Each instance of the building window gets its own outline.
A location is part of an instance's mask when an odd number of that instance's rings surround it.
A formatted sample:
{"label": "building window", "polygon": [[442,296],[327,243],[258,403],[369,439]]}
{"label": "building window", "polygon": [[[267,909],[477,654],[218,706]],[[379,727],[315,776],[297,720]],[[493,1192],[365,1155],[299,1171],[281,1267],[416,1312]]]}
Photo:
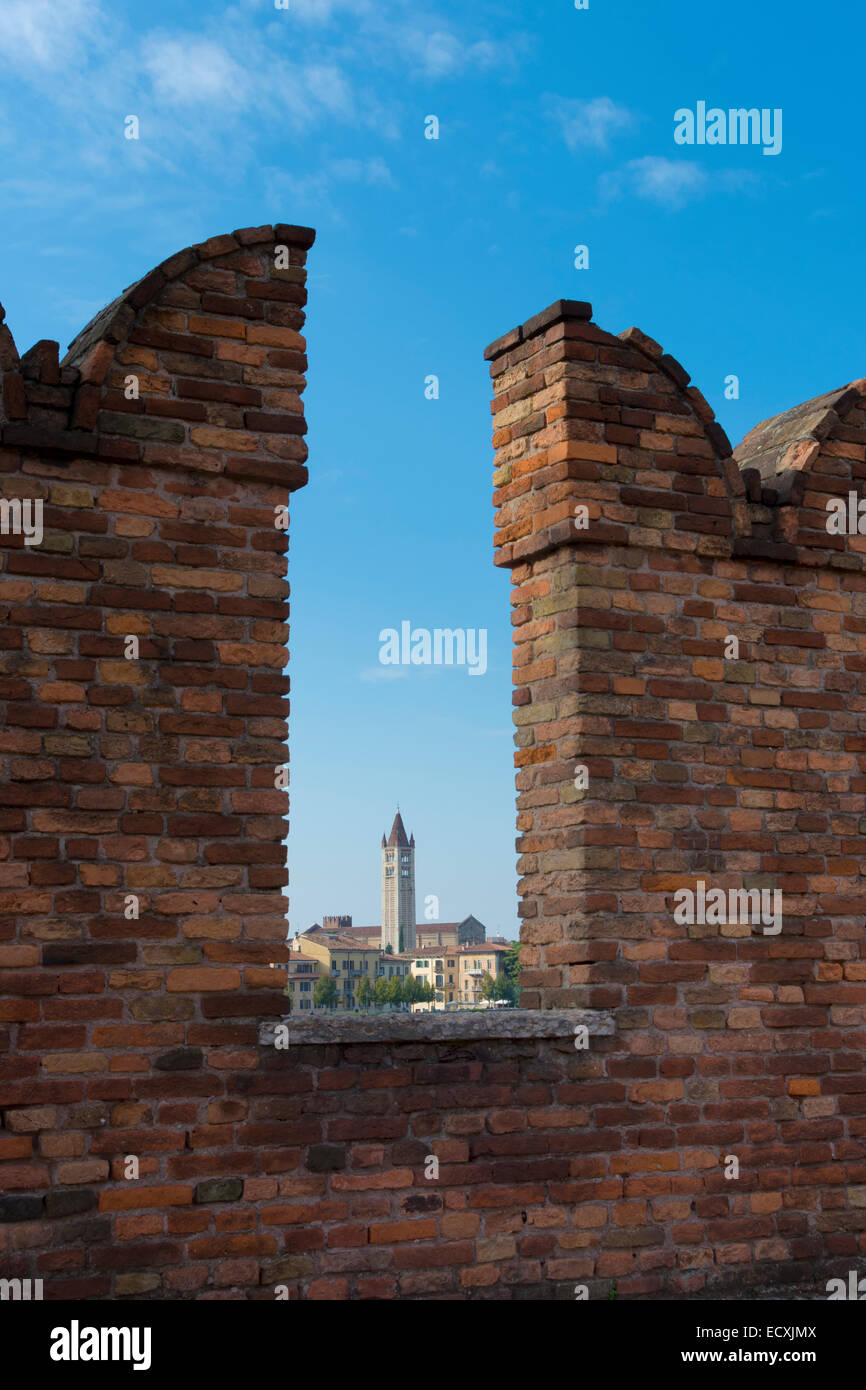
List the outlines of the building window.
{"label": "building window", "polygon": [[386,868],[385,873],[386,878],[393,877],[394,873],[393,868]]}
{"label": "building window", "polygon": [[407,869],[401,869],[401,876],[404,877],[409,877],[409,870]]}

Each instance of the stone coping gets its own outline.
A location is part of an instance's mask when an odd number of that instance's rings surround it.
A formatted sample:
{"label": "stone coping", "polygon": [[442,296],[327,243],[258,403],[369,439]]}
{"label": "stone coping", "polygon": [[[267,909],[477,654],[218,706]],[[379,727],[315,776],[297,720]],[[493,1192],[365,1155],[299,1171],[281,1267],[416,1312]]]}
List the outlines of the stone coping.
{"label": "stone coping", "polygon": [[[450,1012],[398,1013],[377,1015],[349,1014],[338,1016],[322,1014],[304,1018],[288,1015],[281,1021],[288,1029],[288,1045],[321,1044],[357,1044],[387,1042],[455,1042],[494,1039],[566,1038],[573,1036],[576,1026],[585,1025],[591,1036],[612,1035],[615,1030],[612,1011],[586,1009],[554,1010],[491,1009],[480,1012]],[[260,1025],[259,1043],[273,1047],[277,1020],[268,1020]]]}

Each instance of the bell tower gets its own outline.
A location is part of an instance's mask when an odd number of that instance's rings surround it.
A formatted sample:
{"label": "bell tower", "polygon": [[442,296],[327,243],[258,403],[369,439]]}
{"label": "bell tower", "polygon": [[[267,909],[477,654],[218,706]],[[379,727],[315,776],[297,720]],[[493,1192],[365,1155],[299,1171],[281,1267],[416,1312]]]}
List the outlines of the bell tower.
{"label": "bell tower", "polygon": [[382,837],[382,918],[381,947],[383,951],[390,945],[394,953],[415,951],[415,870],[414,863],[415,847],[414,834],[408,839],[398,807],[389,838]]}

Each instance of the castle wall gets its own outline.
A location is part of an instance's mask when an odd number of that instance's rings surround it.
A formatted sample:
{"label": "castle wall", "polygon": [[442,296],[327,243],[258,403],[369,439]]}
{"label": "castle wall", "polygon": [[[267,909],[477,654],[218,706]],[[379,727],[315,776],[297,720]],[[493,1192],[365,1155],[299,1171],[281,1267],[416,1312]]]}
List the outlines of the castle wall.
{"label": "castle wall", "polygon": [[[274,513],[304,481],[304,260],[314,234],[299,227],[244,229],[177,254],[108,307],[59,363],[56,344],[40,343],[22,358],[2,327],[1,498],[43,502],[42,541],[2,536],[0,911],[0,1277],[43,1278],[46,1298],[417,1298],[572,1299],[579,1283],[595,1298],[768,1292],[793,1282],[823,1297],[823,1281],[863,1253],[866,1223],[862,846],[866,608],[862,537],[828,538],[821,501],[866,477],[866,429],[859,386],[749,443],[743,470],[681,367],[635,329],[618,339],[590,323],[588,307],[561,302],[488,349],[494,383],[498,559],[513,571],[519,858],[525,1009],[471,1016],[385,1019],[303,1019],[275,1031],[286,1003],[268,963],[285,959],[286,536]],[[780,932],[741,922],[676,922],[673,896],[698,883],[783,893]]]}

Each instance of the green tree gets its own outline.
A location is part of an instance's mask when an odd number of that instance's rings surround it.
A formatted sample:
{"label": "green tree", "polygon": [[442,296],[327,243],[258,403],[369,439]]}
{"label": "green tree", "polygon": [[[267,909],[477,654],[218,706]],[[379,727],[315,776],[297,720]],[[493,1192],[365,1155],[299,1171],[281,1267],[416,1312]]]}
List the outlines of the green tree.
{"label": "green tree", "polygon": [[388,982],[386,989],[386,1001],[393,1005],[401,1005],[404,1001],[404,996],[403,985],[399,975],[394,975]]}
{"label": "green tree", "polygon": [[519,959],[522,943],[518,941],[513,943],[506,952],[503,958],[503,974],[508,983],[508,992],[502,996],[508,998],[512,1004],[518,1004],[520,996],[520,986],[519,981],[520,963]]}
{"label": "green tree", "polygon": [[389,955],[393,954],[393,947],[389,942],[385,948],[385,954]]}
{"label": "green tree", "polygon": [[384,976],[379,976],[376,981],[373,992],[374,1001],[377,1006],[384,1006],[388,1001],[387,994],[388,982]]}
{"label": "green tree", "polygon": [[490,1001],[505,1000],[515,1005],[519,997],[519,987],[504,968],[495,978],[485,971],[480,984],[479,992],[482,999]]}
{"label": "green tree", "polygon": [[493,1000],[499,997],[496,992],[496,983],[490,973],[485,971],[482,977],[479,988],[480,997],[485,1000]]}
{"label": "green tree", "polygon": [[361,980],[357,992],[357,1001],[360,1007],[366,1009],[369,1005],[370,1001],[373,996],[373,989],[368,977],[364,975]]}
{"label": "green tree", "polygon": [[425,987],[423,982],[418,978],[410,974],[406,977],[403,987],[403,1002],[409,1005],[420,1002],[424,999],[424,995]]}
{"label": "green tree", "polygon": [[519,997],[519,987],[504,972],[497,976],[494,982],[494,998],[505,1000],[512,1004],[517,1004]]}
{"label": "green tree", "polygon": [[338,991],[336,982],[331,974],[324,974],[319,977],[316,983],[313,997],[315,1006],[333,1008],[338,1001]]}

